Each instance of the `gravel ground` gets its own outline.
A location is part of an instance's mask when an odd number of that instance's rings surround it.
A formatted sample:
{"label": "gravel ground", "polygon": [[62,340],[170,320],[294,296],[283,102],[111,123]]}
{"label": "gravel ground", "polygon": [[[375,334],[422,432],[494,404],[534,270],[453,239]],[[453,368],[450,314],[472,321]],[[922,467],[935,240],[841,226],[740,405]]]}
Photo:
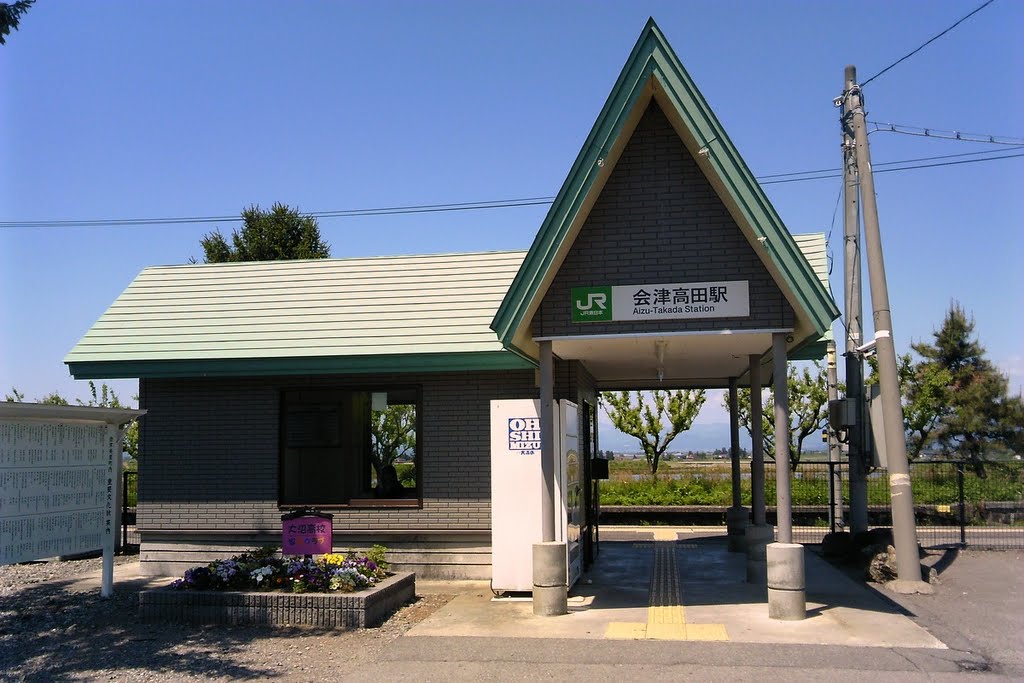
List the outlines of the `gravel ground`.
{"label": "gravel ground", "polygon": [[[452,599],[450,595],[421,595],[378,628],[342,631],[297,627],[200,627],[171,624],[142,624],[137,617],[138,595],[144,580],[117,580],[113,599],[101,600],[95,587],[85,594],[81,580],[100,571],[100,558],[74,561],[35,563],[0,567],[0,681],[146,681],[161,680],[208,681],[258,679],[285,681],[335,680],[346,678],[344,671],[386,657],[389,643]],[[137,557],[118,557],[117,564],[137,562]]]}

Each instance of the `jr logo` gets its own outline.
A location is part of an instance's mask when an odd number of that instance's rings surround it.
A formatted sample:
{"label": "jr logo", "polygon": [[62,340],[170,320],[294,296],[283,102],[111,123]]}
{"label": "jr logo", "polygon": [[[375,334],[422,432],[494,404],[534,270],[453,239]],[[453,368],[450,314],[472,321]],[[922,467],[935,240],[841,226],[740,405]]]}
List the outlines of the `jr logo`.
{"label": "jr logo", "polygon": [[573,303],[572,312],[572,322],[592,322],[612,320],[611,287],[602,286],[600,287],[589,287],[573,288],[571,294]]}
{"label": "jr logo", "polygon": [[577,308],[581,311],[589,311],[595,306],[602,310],[606,309],[607,296],[602,293],[588,293],[585,305],[583,302],[577,301]]}

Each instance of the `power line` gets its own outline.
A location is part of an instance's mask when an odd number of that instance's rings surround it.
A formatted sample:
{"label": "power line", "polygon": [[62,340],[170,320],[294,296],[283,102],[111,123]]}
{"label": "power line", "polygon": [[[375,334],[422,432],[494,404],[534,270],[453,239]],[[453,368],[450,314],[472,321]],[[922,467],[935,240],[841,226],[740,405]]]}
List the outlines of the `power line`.
{"label": "power line", "polygon": [[918,165],[892,168],[887,168],[875,171],[875,173],[881,173],[897,171],[948,166],[982,162],[1022,157],[1024,157],[1024,152],[1015,154],[1008,154],[1001,156],[978,159],[971,159],[931,164],[922,164]]}
{"label": "power line", "polygon": [[891,123],[871,121],[865,122],[876,127],[868,133],[881,132],[888,132],[934,138],[938,139],[985,143],[989,144],[1019,146],[1024,144],[1024,138],[1011,136],[969,133],[955,130],[946,130]]}
{"label": "power line", "polygon": [[925,47],[951,31],[959,25],[994,2],[994,0],[988,0],[968,14],[958,20],[953,24],[918,47],[909,53],[894,62],[860,84],[862,88],[872,81],[920,51]]}
{"label": "power line", "polygon": [[[883,162],[872,165],[876,168],[892,165],[961,157],[970,156],[998,154],[1008,150],[995,150],[989,149],[970,152],[958,153],[901,160],[897,161]],[[833,173],[841,171],[843,169],[834,167],[807,171],[783,173],[757,176],[756,179],[761,180],[826,173]],[[1024,140],[1014,148],[1024,148]]]}
{"label": "power line", "polygon": [[834,229],[838,211],[843,195],[845,184],[845,180],[841,182],[834,209],[831,224],[826,239],[827,274],[831,276],[833,264],[833,257],[830,244],[832,234]]}
{"label": "power line", "polygon": [[[932,164],[925,164],[895,167],[896,168],[878,168],[884,164],[872,165],[877,169],[876,173],[911,170],[982,162],[1013,158],[1024,156],[1024,152],[1019,154],[1008,154],[1001,156],[996,156]],[[831,174],[802,178],[794,178],[762,182],[761,185],[779,184],[793,182],[800,182],[818,180],[841,177],[842,173],[837,172]],[[902,163],[906,162],[889,162],[889,164]]]}
{"label": "power line", "polygon": [[[317,218],[364,217],[509,208],[550,204],[556,197],[550,196],[454,203],[413,205],[321,211],[303,214]],[[242,218],[236,216],[201,216],[160,218],[12,221],[0,221],[0,228],[29,227],[112,227],[135,225],[167,225],[197,223],[238,222]],[[917,162],[1001,153],[1023,148],[1023,146],[997,151],[987,150],[878,163],[874,165],[878,173],[920,169],[1021,157],[1024,153],[985,157],[933,164],[921,164]],[[839,169],[818,169],[820,170],[758,176],[757,180],[776,178],[759,183],[767,185],[828,179],[842,176]],[[810,174],[809,177],[793,177]]]}
{"label": "power line", "polygon": [[[555,197],[534,197],[516,199],[455,203],[399,206],[310,212],[302,214],[316,218],[330,218],[440,212],[447,212],[528,206],[550,204]],[[237,215],[231,216],[204,216],[157,218],[68,220],[12,221],[0,221],[0,227],[89,227],[139,225],[161,225],[195,223],[237,222],[242,219]]]}

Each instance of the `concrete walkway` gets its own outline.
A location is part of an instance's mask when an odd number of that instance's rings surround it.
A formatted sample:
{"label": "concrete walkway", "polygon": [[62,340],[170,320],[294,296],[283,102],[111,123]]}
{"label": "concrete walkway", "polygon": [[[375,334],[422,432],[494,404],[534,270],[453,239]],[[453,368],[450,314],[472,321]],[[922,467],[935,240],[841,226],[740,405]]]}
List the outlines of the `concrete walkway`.
{"label": "concrete walkway", "polygon": [[494,597],[485,582],[417,582],[418,592],[458,592],[456,599],[409,631],[407,636],[436,637],[556,638],[561,639],[715,641],[768,644],[835,645],[860,647],[945,649],[945,645],[911,620],[905,611],[843,574],[812,552],[806,553],[808,619],[797,622],[769,620],[765,587],[745,583],[745,555],[727,552],[724,536],[709,536],[689,527],[618,527],[603,530],[599,556],[591,571],[570,593],[569,614],[557,617],[533,617],[529,596]]}

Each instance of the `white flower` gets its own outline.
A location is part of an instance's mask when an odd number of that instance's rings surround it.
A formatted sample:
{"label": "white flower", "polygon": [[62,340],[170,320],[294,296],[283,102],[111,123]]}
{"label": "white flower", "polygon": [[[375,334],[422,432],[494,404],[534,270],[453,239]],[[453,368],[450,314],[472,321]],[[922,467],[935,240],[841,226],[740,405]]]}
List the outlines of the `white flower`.
{"label": "white flower", "polygon": [[250,572],[250,576],[254,578],[257,584],[261,583],[263,579],[271,575],[274,571],[272,567],[268,566],[264,566],[256,569]]}

